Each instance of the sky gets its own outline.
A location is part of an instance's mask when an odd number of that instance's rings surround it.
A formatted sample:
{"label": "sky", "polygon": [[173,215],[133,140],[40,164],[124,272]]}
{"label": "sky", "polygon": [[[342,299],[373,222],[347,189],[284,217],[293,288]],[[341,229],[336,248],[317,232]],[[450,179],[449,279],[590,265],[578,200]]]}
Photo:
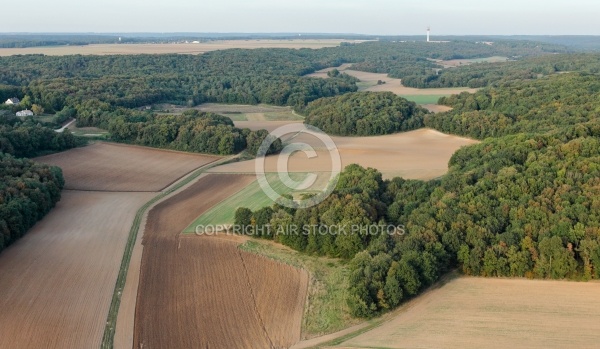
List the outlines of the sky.
{"label": "sky", "polygon": [[297,33],[349,33],[379,35],[412,35],[423,34],[427,26],[431,26],[432,35],[600,35],[600,25],[596,24],[600,9],[600,0],[502,0],[498,1],[480,0],[427,1],[383,0],[215,0],[204,1],[194,0],[106,0],[90,2],[79,0],[22,0],[18,2],[19,11],[3,17],[0,23],[0,32],[95,32],[99,33],[142,32]]}

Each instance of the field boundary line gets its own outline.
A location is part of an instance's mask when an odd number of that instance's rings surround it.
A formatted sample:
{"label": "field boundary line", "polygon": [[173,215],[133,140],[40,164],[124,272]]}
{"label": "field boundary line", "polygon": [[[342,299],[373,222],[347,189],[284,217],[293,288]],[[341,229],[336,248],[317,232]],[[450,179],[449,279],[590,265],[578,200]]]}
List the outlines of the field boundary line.
{"label": "field boundary line", "polygon": [[[180,232],[177,234],[180,236],[193,235],[197,233],[193,232],[195,233],[186,233],[187,229],[193,225],[197,220],[208,212],[212,210],[219,205],[234,196],[238,194],[249,186],[256,182],[258,180],[253,180],[255,181],[250,182],[247,186],[240,189],[229,196],[223,200],[217,203],[210,207],[204,212],[200,214],[196,217],[194,219],[189,225]],[[211,172],[207,172],[207,174],[228,174],[246,176],[252,174],[250,173],[229,173]]]}
{"label": "field boundary line", "polygon": [[121,297],[125,284],[133,250],[136,242],[142,220],[147,210],[157,203],[158,201],[175,192],[196,179],[208,169],[233,160],[237,156],[229,156],[202,166],[172,183],[171,187],[161,192],[141,207],[137,211],[131,228],[128,237],[115,286],[103,336],[100,349],[112,349],[114,345],[114,338],[116,330],[116,325],[117,317],[121,302]]}
{"label": "field boundary line", "polygon": [[[295,349],[316,349],[333,347],[358,336],[391,321],[396,317],[414,307],[424,297],[429,295],[451,281],[461,276],[456,270],[451,270],[442,276],[434,283],[417,296],[410,299],[393,311],[386,313],[376,318],[366,320],[352,327],[358,328],[354,331],[346,332],[350,328],[319,337],[312,338],[306,341],[308,343],[314,342],[313,344],[303,345],[300,341],[290,348]],[[319,338],[324,339],[319,342]]]}

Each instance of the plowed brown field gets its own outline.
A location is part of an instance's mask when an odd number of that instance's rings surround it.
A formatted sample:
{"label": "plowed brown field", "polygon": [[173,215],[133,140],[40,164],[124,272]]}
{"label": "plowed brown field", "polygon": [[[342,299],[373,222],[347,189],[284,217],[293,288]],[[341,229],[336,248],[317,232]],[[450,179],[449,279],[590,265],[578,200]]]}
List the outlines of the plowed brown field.
{"label": "plowed brown field", "polygon": [[99,348],[126,240],[136,211],[155,194],[151,193],[112,193],[64,191],[61,200],[51,212],[20,240],[0,254],[0,335],[0,348],[18,349],[23,348]]}
{"label": "plowed brown field", "polygon": [[206,176],[182,192],[160,203],[149,212],[143,240],[144,245],[137,302],[134,335],[134,348],[271,348],[289,347],[299,340],[301,321],[308,283],[306,272],[237,249],[238,242],[214,237],[182,237],[179,233],[201,213],[244,187],[254,180],[254,176],[220,174]]}
{"label": "plowed brown field", "polygon": [[126,242],[137,210],[158,193],[146,192],[102,192],[102,190],[145,191],[159,190],[200,166],[218,158],[131,146],[102,143],[36,159],[63,167],[67,187],[86,190],[65,190],[58,205],[21,239],[0,254],[0,348],[18,349],[23,348],[98,348],[101,342]]}
{"label": "plowed brown field", "polygon": [[110,143],[97,143],[92,145],[42,157],[37,158],[36,161],[61,167],[66,180],[65,188],[75,190],[116,191],[150,191],[155,192],[160,191],[186,174],[199,167],[217,160],[220,157],[164,150],[135,146]]}

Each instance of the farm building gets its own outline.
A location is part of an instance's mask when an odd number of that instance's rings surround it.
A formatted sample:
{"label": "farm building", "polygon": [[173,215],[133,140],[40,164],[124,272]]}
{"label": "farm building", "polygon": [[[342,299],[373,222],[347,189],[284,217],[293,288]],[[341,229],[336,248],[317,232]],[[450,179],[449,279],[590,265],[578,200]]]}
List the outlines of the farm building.
{"label": "farm building", "polygon": [[20,103],[20,100],[17,98],[10,98],[4,103],[7,105],[16,105]]}
{"label": "farm building", "polygon": [[20,111],[16,113],[16,116],[33,116],[34,114],[33,112],[27,109]]}

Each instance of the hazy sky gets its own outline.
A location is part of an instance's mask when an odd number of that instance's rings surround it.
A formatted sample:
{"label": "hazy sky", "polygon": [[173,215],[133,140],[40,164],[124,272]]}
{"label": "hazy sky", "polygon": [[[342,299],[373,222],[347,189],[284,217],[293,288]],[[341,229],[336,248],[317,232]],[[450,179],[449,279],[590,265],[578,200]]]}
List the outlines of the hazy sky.
{"label": "hazy sky", "polygon": [[392,35],[397,34],[422,34],[427,26],[431,25],[433,34],[591,34],[600,35],[600,27],[597,23],[597,18],[600,13],[600,0],[495,0],[445,0],[414,1],[390,0],[253,0],[249,1],[235,0],[171,0],[165,1],[143,0],[109,0],[95,1],[69,0],[20,0],[17,11],[3,17],[0,21],[0,32],[272,32],[326,32]]}

